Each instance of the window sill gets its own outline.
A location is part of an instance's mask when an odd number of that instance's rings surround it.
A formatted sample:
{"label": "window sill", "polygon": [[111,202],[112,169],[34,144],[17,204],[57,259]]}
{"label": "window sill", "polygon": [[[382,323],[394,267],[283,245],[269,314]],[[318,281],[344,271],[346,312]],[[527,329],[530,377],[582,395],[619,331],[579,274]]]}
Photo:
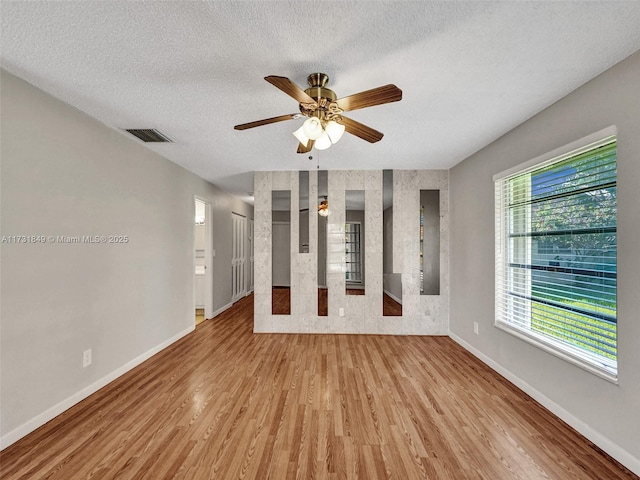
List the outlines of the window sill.
{"label": "window sill", "polygon": [[616,385],[619,385],[617,372],[612,371],[611,367],[596,364],[583,357],[578,353],[574,353],[566,348],[553,343],[546,338],[542,339],[533,332],[529,332],[500,322],[495,322],[494,326],[499,329],[516,337],[544,351],[564,360]]}

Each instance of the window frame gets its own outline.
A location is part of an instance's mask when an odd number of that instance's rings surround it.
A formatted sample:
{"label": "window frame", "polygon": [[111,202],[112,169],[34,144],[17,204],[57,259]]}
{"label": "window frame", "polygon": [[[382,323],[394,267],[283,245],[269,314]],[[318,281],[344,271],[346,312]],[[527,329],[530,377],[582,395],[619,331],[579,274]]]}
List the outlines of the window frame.
{"label": "window frame", "polygon": [[[358,221],[345,221],[345,283],[352,286],[363,285],[364,283],[364,279],[362,265],[362,222]],[[351,244],[357,244],[358,249],[357,254],[357,259],[350,261],[350,255],[354,255],[354,252],[348,252],[347,245]],[[359,280],[354,280],[349,278],[349,274],[355,272],[348,267],[350,266],[357,265],[357,272],[359,276]],[[348,225],[358,225],[357,231],[350,232]],[[353,238],[357,238],[357,241],[349,241]],[[352,237],[348,237],[347,235],[352,235]]]}
{"label": "window frame", "polygon": [[559,148],[501,172],[493,176],[494,185],[495,215],[495,310],[494,327],[495,327],[543,350],[613,383],[618,385],[618,372],[617,359],[615,367],[602,365],[594,361],[585,354],[581,354],[581,349],[538,333],[532,330],[525,330],[501,319],[505,301],[502,296],[503,286],[507,276],[505,269],[505,257],[508,246],[506,240],[505,231],[509,222],[508,211],[502,198],[502,185],[505,180],[527,171],[540,169],[593,149],[617,137],[617,130],[614,125],[606,128]]}

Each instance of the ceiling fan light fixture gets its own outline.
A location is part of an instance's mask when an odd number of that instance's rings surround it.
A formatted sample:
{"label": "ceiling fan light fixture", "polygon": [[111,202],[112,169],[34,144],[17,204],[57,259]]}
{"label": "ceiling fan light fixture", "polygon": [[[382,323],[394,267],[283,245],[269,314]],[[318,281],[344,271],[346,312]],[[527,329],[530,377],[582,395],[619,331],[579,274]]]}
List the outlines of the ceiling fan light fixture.
{"label": "ceiling fan light fixture", "polygon": [[[235,130],[244,130],[289,120],[306,117],[302,127],[293,132],[298,140],[297,154],[305,154],[312,150],[315,145],[319,151],[326,149],[340,140],[345,131],[370,143],[376,143],[382,139],[383,133],[347,117],[342,113],[364,108],[396,102],[402,100],[402,90],[393,84],[389,84],[347,96],[338,98],[334,91],[326,87],[329,77],[323,73],[313,73],[307,77],[308,88],[303,90],[288,78],[274,75],[263,77],[266,81],[297,101],[300,113],[292,113],[233,126]],[[316,146],[315,142],[322,137]]]}
{"label": "ceiling fan light fixture", "polygon": [[326,124],[325,131],[328,135],[332,143],[332,144],[336,144],[341,138],[345,130],[345,126],[336,122],[332,120]]}
{"label": "ceiling fan light fixture", "polygon": [[323,217],[328,217],[331,213],[328,206],[328,202],[326,199],[322,201],[318,207],[318,214]]}
{"label": "ceiling fan light fixture", "polygon": [[313,140],[317,140],[324,132],[320,119],[314,117],[310,117],[304,122],[302,127],[304,133],[308,139]]}
{"label": "ceiling fan light fixture", "polygon": [[304,127],[302,126],[292,133],[304,147],[308,147],[308,144],[310,140],[309,137],[306,136],[304,132]]}
{"label": "ceiling fan light fixture", "polygon": [[329,136],[326,131],[323,131],[321,135],[315,140],[315,144],[314,145],[317,150],[325,150],[329,148],[332,144],[331,140]]}

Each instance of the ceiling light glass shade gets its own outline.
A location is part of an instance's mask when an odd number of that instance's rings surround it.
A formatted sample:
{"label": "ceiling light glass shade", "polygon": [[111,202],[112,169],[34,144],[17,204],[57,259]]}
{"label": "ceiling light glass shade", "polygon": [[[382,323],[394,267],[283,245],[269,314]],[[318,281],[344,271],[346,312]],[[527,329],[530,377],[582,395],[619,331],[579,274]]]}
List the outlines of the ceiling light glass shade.
{"label": "ceiling light glass shade", "polygon": [[318,213],[319,215],[324,217],[328,217],[331,213],[328,207],[328,204],[327,200],[325,200],[321,202],[321,203],[318,207]]}
{"label": "ceiling light glass shade", "polygon": [[325,130],[333,144],[337,143],[341,138],[345,130],[345,126],[338,123],[332,120],[327,123]]}
{"label": "ceiling light glass shade", "polygon": [[322,125],[319,119],[315,117],[311,117],[306,120],[303,124],[302,128],[304,133],[308,139],[313,140],[317,139],[324,133]]}
{"label": "ceiling light glass shade", "polygon": [[303,126],[302,126],[294,132],[293,131],[293,135],[297,138],[300,143],[306,147],[308,146],[308,143],[310,139],[305,135]]}
{"label": "ceiling light glass shade", "polygon": [[329,136],[327,132],[323,132],[315,141],[314,147],[318,150],[325,150],[329,148],[332,144],[332,143]]}

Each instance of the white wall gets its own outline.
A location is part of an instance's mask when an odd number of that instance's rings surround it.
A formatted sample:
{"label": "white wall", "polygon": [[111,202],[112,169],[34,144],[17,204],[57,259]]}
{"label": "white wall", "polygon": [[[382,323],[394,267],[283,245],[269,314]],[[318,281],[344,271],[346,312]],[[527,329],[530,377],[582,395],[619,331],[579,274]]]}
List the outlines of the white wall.
{"label": "white wall", "polygon": [[[640,475],[640,323],[638,315],[640,311],[640,257],[638,250],[640,239],[640,51],[586,84],[455,167],[450,172],[451,204],[451,308],[450,327],[452,336],[518,384],[613,456]],[[494,317],[494,194],[492,175],[610,126],[616,124],[618,131],[618,285],[619,386],[610,383],[493,327]],[[479,322],[479,336],[473,334],[473,321]]]}
{"label": "white wall", "polygon": [[[1,244],[1,386],[1,442],[3,447],[26,434],[164,346],[194,329],[194,194],[211,201],[214,244],[214,311],[231,302],[231,211],[251,216],[253,208],[142,146],[137,140],[131,139],[11,75],[1,71],[1,235],[67,236],[98,235],[126,235],[129,242],[120,244],[46,244]],[[82,351],[92,348],[93,364],[82,369]]]}

